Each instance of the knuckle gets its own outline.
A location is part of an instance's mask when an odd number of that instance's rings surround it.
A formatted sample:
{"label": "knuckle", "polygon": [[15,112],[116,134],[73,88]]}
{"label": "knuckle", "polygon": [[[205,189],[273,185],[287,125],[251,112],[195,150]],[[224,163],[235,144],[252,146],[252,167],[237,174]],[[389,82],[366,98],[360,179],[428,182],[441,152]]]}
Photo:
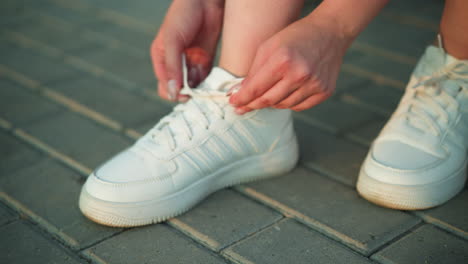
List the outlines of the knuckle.
{"label": "knuckle", "polygon": [[302,82],[310,78],[311,76],[311,71],[309,67],[306,63],[298,63],[298,64],[296,67],[295,72],[293,78],[297,81]]}
{"label": "knuckle", "polygon": [[288,68],[292,62],[293,60],[293,55],[290,49],[288,48],[279,48],[278,51],[278,57],[280,66],[281,66],[284,68]]}

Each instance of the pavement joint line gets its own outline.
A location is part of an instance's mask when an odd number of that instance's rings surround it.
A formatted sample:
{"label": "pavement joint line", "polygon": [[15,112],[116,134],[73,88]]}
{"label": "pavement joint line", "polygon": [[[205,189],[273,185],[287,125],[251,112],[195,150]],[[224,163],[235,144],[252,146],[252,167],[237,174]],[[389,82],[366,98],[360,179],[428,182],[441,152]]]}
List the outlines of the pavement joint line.
{"label": "pavement joint line", "polygon": [[33,222],[37,224],[42,229],[52,236],[60,241],[66,246],[74,250],[79,250],[79,244],[76,240],[64,233],[59,229],[43,218],[39,216],[32,211],[21,203],[15,199],[4,192],[0,190],[0,200],[5,203],[10,207],[22,214],[26,216]]}
{"label": "pavement joint line", "polygon": [[467,241],[468,241],[468,232],[454,226],[446,222],[442,221],[427,214],[421,211],[414,211],[410,214],[412,214],[420,218],[425,222],[436,226],[446,231],[447,232]]}
{"label": "pavement joint line", "polygon": [[413,66],[417,63],[418,59],[418,58],[410,56],[404,55],[385,49],[373,46],[369,44],[356,40],[355,40],[350,48],[365,52],[368,52],[390,60],[393,60],[400,63],[405,64],[412,66]]}
{"label": "pavement joint line", "polygon": [[241,255],[233,251],[233,250],[229,248],[227,249],[222,251],[221,254],[224,257],[233,263],[238,264],[255,264],[255,262],[253,262],[247,259]]}
{"label": "pavement joint line", "polygon": [[[393,244],[397,241],[412,233],[417,229],[424,225],[424,222],[420,219],[418,219],[419,221],[409,228],[388,241],[387,241],[381,245],[377,246],[376,248],[369,252],[369,253],[366,257],[373,258],[371,257],[380,251]],[[404,212],[406,211],[399,210],[399,211]]]}
{"label": "pavement joint line", "polygon": [[346,186],[354,190],[355,190],[355,184],[351,183],[350,183],[345,180],[339,175],[321,167],[320,165],[315,163],[316,162],[301,162],[302,166],[310,171],[314,172],[318,174],[327,178],[328,179],[338,183]]}
{"label": "pavement joint line", "polygon": [[406,14],[398,14],[395,12],[387,10],[384,10],[382,13],[383,16],[388,18],[400,24],[416,26],[417,27],[431,30],[435,32],[439,32],[439,25],[432,22],[428,20],[424,19],[414,16]]}
{"label": "pavement joint line", "polygon": [[173,227],[183,233],[187,236],[192,238],[193,239],[198,243],[202,244],[206,247],[212,251],[217,252],[220,245],[217,241],[204,234],[197,230],[180,220],[176,218],[172,218],[172,219],[167,220],[167,224]]}
{"label": "pavement joint line", "polygon": [[[291,219],[293,218],[285,217],[282,214],[281,217],[276,220],[273,222],[263,227],[256,231],[249,234],[244,237],[237,240],[219,249],[220,254],[221,253],[226,250],[233,247],[241,242],[246,240],[263,232],[271,227],[287,220],[287,219]],[[264,205],[262,204],[262,206],[266,206]]]}
{"label": "pavement joint line", "polygon": [[387,85],[394,88],[401,90],[405,88],[406,87],[406,83],[392,78],[386,77],[385,75],[377,73],[372,72],[360,67],[347,63],[343,63],[342,66],[342,70],[343,70],[348,73],[358,76],[364,77],[373,81],[378,84]]}
{"label": "pavement joint line", "polygon": [[[398,80],[393,79],[385,76],[381,74],[368,71],[363,68],[353,65],[347,63],[343,63],[342,68],[344,71],[354,75],[364,77],[374,81],[375,82],[381,84],[385,84],[395,88],[400,89],[404,88],[406,84]],[[388,59],[392,59],[396,58],[395,61],[400,62],[405,61],[405,65],[410,61],[418,60],[404,55],[399,55],[394,52],[389,51],[366,44],[359,41],[357,45],[359,50],[369,52],[379,56],[382,56]],[[119,12],[102,8],[99,8],[99,10],[108,10],[105,12],[113,15],[110,17],[125,17],[125,21],[134,21],[130,24],[135,25],[139,25],[147,27],[147,24],[138,21]],[[54,2],[57,1],[65,1],[63,0],[50,0]],[[410,62],[411,66],[412,65],[416,64]],[[149,31],[154,34],[153,30]],[[373,47],[369,49],[367,47]],[[392,55],[398,55],[395,57]],[[68,3],[69,1],[64,0]],[[147,30],[142,31],[146,32]]]}
{"label": "pavement joint line", "polygon": [[123,130],[123,126],[116,121],[88,107],[83,105],[68,97],[58,92],[41,85],[37,82],[20,73],[10,69],[0,63],[0,73],[4,73],[7,77],[17,82],[23,86],[39,91],[39,94],[58,104],[59,104],[72,111],[80,114],[98,123],[98,124],[106,126],[116,131],[120,131]]}
{"label": "pavement joint line", "polygon": [[365,110],[372,112],[386,118],[390,117],[393,112],[389,110],[384,109],[368,104],[362,100],[358,98],[357,97],[347,93],[343,93],[340,97],[340,98],[343,102],[351,104],[357,106],[362,109]]}
{"label": "pavement joint line", "polygon": [[8,121],[0,117],[0,128],[1,128],[6,131],[10,131],[13,127],[13,125]]}
{"label": "pavement joint line", "polygon": [[95,264],[108,264],[108,262],[107,262],[100,257],[96,254],[90,250],[85,250],[87,251],[82,251],[81,254],[84,258],[90,261]]}
{"label": "pavement joint line", "polygon": [[50,146],[41,141],[33,136],[22,130],[17,128],[13,128],[13,135],[37,149],[47,154],[56,160],[57,160],[78,172],[83,176],[87,176],[87,175],[91,174],[92,170],[81,164],[77,161],[63,153],[62,153]]}
{"label": "pavement joint line", "polygon": [[252,198],[260,201],[264,204],[280,212],[287,217],[292,218],[300,222],[306,226],[336,241],[361,254],[367,254],[366,246],[362,243],[314,219],[303,214],[298,211],[287,206],[271,198],[266,195],[255,190],[249,187],[239,186],[235,188],[248,196]]}

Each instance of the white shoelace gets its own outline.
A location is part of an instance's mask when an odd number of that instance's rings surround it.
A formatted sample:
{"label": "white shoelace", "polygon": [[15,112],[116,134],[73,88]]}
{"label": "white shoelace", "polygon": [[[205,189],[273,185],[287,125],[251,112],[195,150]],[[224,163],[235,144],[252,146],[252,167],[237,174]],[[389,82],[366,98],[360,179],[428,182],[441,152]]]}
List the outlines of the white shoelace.
{"label": "white shoelace", "polygon": [[[456,61],[439,70],[430,76],[425,78],[413,87],[415,90],[414,96],[407,101],[409,105],[408,110],[400,116],[407,119],[414,126],[423,130],[428,129],[433,135],[437,136],[441,135],[444,130],[451,121],[451,116],[448,112],[453,110],[467,112],[466,106],[462,109],[456,98],[457,94],[468,88],[468,61]],[[451,89],[442,83],[447,80],[451,80],[455,82],[459,89]],[[437,119],[442,121],[443,127],[438,124]]]}
{"label": "white shoelace", "polygon": [[213,122],[220,119],[225,119],[225,108],[228,103],[227,92],[230,88],[239,83],[243,79],[235,79],[224,83],[219,87],[208,87],[206,83],[202,82],[196,89],[192,89],[188,84],[187,69],[185,62],[185,58],[183,58],[183,76],[184,86],[180,93],[192,97],[186,103],[182,103],[174,107],[173,111],[158,122],[149,132],[153,140],[158,144],[168,144],[172,152],[177,146],[177,137],[181,135],[190,141],[194,136],[194,132],[192,128],[196,125],[200,125],[208,130]]}

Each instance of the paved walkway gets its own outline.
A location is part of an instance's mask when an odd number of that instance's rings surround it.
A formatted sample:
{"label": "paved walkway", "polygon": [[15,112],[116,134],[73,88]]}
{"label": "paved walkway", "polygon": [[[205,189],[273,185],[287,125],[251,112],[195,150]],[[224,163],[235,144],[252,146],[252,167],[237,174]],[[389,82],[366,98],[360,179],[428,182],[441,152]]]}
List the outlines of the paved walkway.
{"label": "paved walkway", "polygon": [[[131,229],[108,228],[89,221],[80,214],[77,204],[80,187],[93,168],[130,144],[169,111],[172,105],[159,99],[154,92],[156,86],[148,54],[149,46],[170,1],[152,0],[59,0],[15,1],[1,2],[0,66],[0,263],[335,263],[468,263],[468,193],[466,189],[449,203],[431,210],[412,212],[395,211],[374,206],[358,196],[354,187],[359,167],[371,142],[398,102],[412,68],[426,45],[434,38],[443,1],[393,1],[354,44],[346,56],[336,95],[329,101],[313,109],[295,115],[302,155],[299,167],[284,177],[236,187],[217,192],[190,212],[161,224]],[[310,11],[316,3],[311,2],[305,9]]]}

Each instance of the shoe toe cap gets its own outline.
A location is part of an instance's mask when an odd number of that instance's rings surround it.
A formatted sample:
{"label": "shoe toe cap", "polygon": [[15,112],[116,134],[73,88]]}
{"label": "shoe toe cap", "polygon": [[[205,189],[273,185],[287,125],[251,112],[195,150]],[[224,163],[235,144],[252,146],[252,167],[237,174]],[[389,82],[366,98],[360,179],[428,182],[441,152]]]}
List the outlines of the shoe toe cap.
{"label": "shoe toe cap", "polygon": [[162,162],[155,161],[149,162],[128,150],[119,154],[104,164],[89,176],[83,188],[87,195],[103,201],[118,202],[139,202],[156,199],[173,191],[173,184],[168,166]]}

